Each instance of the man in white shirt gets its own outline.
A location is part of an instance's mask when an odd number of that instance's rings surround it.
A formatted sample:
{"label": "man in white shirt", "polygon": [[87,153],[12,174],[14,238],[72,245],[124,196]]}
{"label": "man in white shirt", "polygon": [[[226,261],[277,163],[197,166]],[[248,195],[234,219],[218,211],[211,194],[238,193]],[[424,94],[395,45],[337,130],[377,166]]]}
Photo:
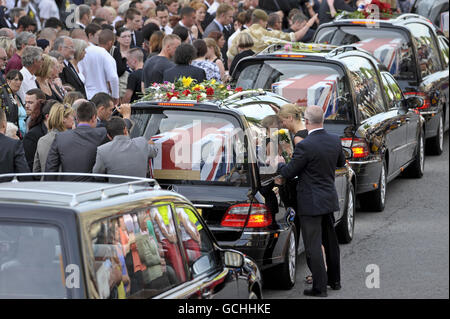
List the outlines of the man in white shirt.
{"label": "man in white shirt", "polygon": [[77,7],[75,11],[75,18],[77,18],[76,25],[75,27],[78,28],[85,29],[88,24],[92,21],[92,16],[93,12],[92,11],[88,5],[82,4]]}
{"label": "man in white shirt", "polygon": [[25,102],[25,98],[26,92],[33,88],[37,88],[36,84],[36,80],[35,73],[41,68],[42,60],[42,55],[43,51],[41,48],[34,46],[29,46],[24,49],[22,56],[22,63],[23,67],[20,71],[23,77],[23,80],[20,88],[17,94],[20,98],[22,102]]}
{"label": "man in white shirt", "polygon": [[56,17],[54,18],[60,19],[60,16],[58,7],[55,2],[55,1],[51,0],[41,0],[38,6],[40,14],[41,23],[43,23],[48,19],[52,17]]}
{"label": "man in white shirt", "polygon": [[119,79],[117,74],[116,63],[114,59],[109,52],[111,49],[115,39],[113,31],[106,29],[100,32],[99,37],[99,46],[96,46],[91,43],[86,50],[86,55],[78,64],[80,71],[85,78],[85,83],[86,95],[89,100],[97,93],[102,92],[110,94],[113,98],[116,105],[119,98]]}

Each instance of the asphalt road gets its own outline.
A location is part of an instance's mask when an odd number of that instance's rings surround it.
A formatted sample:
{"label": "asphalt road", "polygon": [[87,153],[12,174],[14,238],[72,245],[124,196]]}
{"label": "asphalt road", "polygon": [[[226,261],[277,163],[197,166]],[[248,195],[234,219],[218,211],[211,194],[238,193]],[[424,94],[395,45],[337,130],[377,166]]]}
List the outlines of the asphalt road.
{"label": "asphalt road", "polygon": [[[386,207],[383,213],[365,212],[357,212],[355,220],[355,235],[351,244],[341,245],[341,265],[342,289],[338,291],[328,290],[328,298],[346,299],[357,298],[384,299],[449,298],[449,135],[445,133],[444,152],[441,156],[427,156],[425,162],[425,175],[420,179],[398,178],[388,184],[387,191]],[[303,295],[303,289],[312,287],[304,283],[304,277],[310,273],[305,262],[304,253],[298,257],[297,282],[292,290],[277,290],[272,287],[264,286],[263,297],[267,299],[288,299],[309,298]],[[378,283],[376,279],[377,269],[379,270]],[[368,289],[366,283],[373,287]]]}

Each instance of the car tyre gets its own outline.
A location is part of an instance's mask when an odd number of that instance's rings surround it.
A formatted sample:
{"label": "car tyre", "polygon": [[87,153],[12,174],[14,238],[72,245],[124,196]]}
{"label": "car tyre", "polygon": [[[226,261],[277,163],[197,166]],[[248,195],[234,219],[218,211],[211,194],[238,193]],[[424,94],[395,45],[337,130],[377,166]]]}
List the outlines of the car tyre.
{"label": "car tyre", "polygon": [[429,154],[434,155],[441,155],[443,151],[444,130],[443,119],[442,115],[440,115],[439,118],[438,127],[436,136],[430,139],[429,140]]}
{"label": "car tyre", "polygon": [[350,184],[348,194],[346,206],[345,211],[340,222],[336,227],[336,232],[338,239],[339,243],[344,244],[350,243],[353,239],[355,218],[355,195],[354,188],[352,184]]}
{"label": "car tyre", "polygon": [[279,283],[280,288],[285,289],[291,289],[295,285],[296,279],[297,254],[297,244],[295,226],[292,226],[289,236],[288,243],[288,247],[287,247],[284,261],[277,269],[275,273],[278,277]]}
{"label": "car tyre", "polygon": [[386,163],[383,157],[380,176],[378,183],[378,188],[375,190],[362,195],[360,198],[360,205],[364,210],[369,211],[382,212],[385,207],[386,192],[387,180]]}
{"label": "car tyre", "polygon": [[422,131],[419,136],[418,145],[417,143],[417,148],[414,160],[407,168],[405,171],[405,175],[409,177],[416,178],[420,178],[422,177],[424,173],[425,151],[425,144],[424,135],[423,131]]}

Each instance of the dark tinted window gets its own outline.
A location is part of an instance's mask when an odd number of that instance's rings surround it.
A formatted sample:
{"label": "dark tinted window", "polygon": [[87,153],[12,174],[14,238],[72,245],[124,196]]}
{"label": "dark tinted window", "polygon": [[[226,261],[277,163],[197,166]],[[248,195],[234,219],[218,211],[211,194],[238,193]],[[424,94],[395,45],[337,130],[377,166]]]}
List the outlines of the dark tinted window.
{"label": "dark tinted window", "polygon": [[141,209],[137,209],[127,214],[94,223],[90,229],[94,259],[95,280],[100,298],[109,299],[144,298],[149,298],[166,291],[187,280],[182,254],[178,244],[178,238],[175,226],[172,206],[168,204],[162,204]]}
{"label": "dark tinted window", "polygon": [[417,57],[419,65],[419,70],[422,78],[426,76],[439,71],[440,67],[439,52],[434,39],[432,32],[429,27],[423,24],[419,23],[412,23],[405,25],[410,29],[413,36],[413,40],[417,51]]}
{"label": "dark tinted window", "polygon": [[415,79],[416,70],[415,69],[416,65],[413,56],[413,52],[406,33],[398,29],[360,26],[333,26],[320,29],[315,39],[317,43],[327,43],[335,45],[355,44],[360,48],[368,51],[378,58],[398,80],[411,80]]}
{"label": "dark tinted window", "polygon": [[[59,229],[48,225],[43,225],[28,223],[8,223],[0,222],[0,298],[34,298],[38,299],[45,298],[67,298],[65,283],[65,268],[63,262],[63,251],[60,238],[61,238]],[[80,280],[80,278],[75,278],[75,280]]]}
{"label": "dark tinted window", "polygon": [[350,71],[350,75],[353,86],[358,108],[359,116],[360,120],[364,120],[375,115],[386,111],[384,104],[380,84],[377,75],[377,71],[367,59],[355,56],[340,59],[346,64]]}
{"label": "dark tinted window", "polygon": [[339,67],[329,63],[323,63],[300,61],[264,60],[260,63],[245,65],[237,81],[237,86],[241,86],[245,89],[254,89],[261,88],[272,91],[282,96],[291,102],[296,103],[301,106],[316,105],[322,106],[325,112],[325,120],[351,121],[351,118],[348,111],[350,106],[345,103],[341,103],[340,97],[346,95],[347,90],[342,72]]}
{"label": "dark tinted window", "polygon": [[179,205],[176,208],[177,216],[182,243],[191,273],[194,278],[205,273],[212,271],[220,266],[213,244],[204,226],[198,217],[196,212],[191,206]]}
{"label": "dark tinted window", "polygon": [[388,107],[391,108],[399,108],[401,105],[403,99],[402,92],[400,88],[395,80],[389,73],[383,71],[382,75],[383,85],[388,102]]}

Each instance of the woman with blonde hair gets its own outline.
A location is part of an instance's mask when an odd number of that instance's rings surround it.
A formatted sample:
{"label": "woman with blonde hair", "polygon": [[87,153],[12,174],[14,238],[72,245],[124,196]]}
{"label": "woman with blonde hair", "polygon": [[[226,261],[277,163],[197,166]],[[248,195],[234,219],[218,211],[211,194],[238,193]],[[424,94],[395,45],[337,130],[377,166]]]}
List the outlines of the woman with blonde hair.
{"label": "woman with blonde hair", "polygon": [[57,73],[59,69],[57,59],[50,56],[46,54],[42,54],[43,61],[40,69],[36,72],[36,84],[39,89],[45,94],[46,100],[56,100],[62,103],[63,99],[63,96],[58,90],[53,83],[53,80],[55,77],[55,73]]}
{"label": "woman with blonde hair", "polygon": [[288,129],[294,136],[294,144],[298,143],[308,136],[308,132],[305,127],[302,117],[303,112],[302,107],[295,104],[284,104],[281,108],[278,115],[284,127]]}
{"label": "woman with blonde hair", "polygon": [[203,1],[201,0],[194,0],[189,3],[189,6],[196,10],[195,21],[196,22],[194,22],[197,27],[198,31],[198,35],[197,39],[202,39],[203,37],[204,30],[202,26],[203,21],[204,21],[206,16],[207,8]]}
{"label": "woman with blonde hair", "polygon": [[81,73],[79,69],[78,64],[84,57],[86,53],[85,51],[89,44],[85,41],[80,39],[73,39],[74,51],[74,55],[72,60],[70,61],[71,63],[75,69],[80,80],[84,83],[85,83],[85,79],[83,74]]}
{"label": "woman with blonde hair", "polygon": [[227,76],[225,72],[225,68],[222,60],[221,59],[221,53],[219,48],[216,42],[213,38],[205,38],[204,40],[207,46],[207,53],[205,57],[208,60],[216,64],[219,68],[220,73],[222,82],[226,82],[227,78]]}
{"label": "woman with blonde hair", "polygon": [[70,106],[59,103],[56,103],[52,105],[49,113],[47,125],[48,125],[48,133],[39,139],[37,145],[36,151],[33,164],[33,172],[45,172],[45,166],[50,148],[54,140],[57,133],[65,131],[74,127],[74,111]]}

